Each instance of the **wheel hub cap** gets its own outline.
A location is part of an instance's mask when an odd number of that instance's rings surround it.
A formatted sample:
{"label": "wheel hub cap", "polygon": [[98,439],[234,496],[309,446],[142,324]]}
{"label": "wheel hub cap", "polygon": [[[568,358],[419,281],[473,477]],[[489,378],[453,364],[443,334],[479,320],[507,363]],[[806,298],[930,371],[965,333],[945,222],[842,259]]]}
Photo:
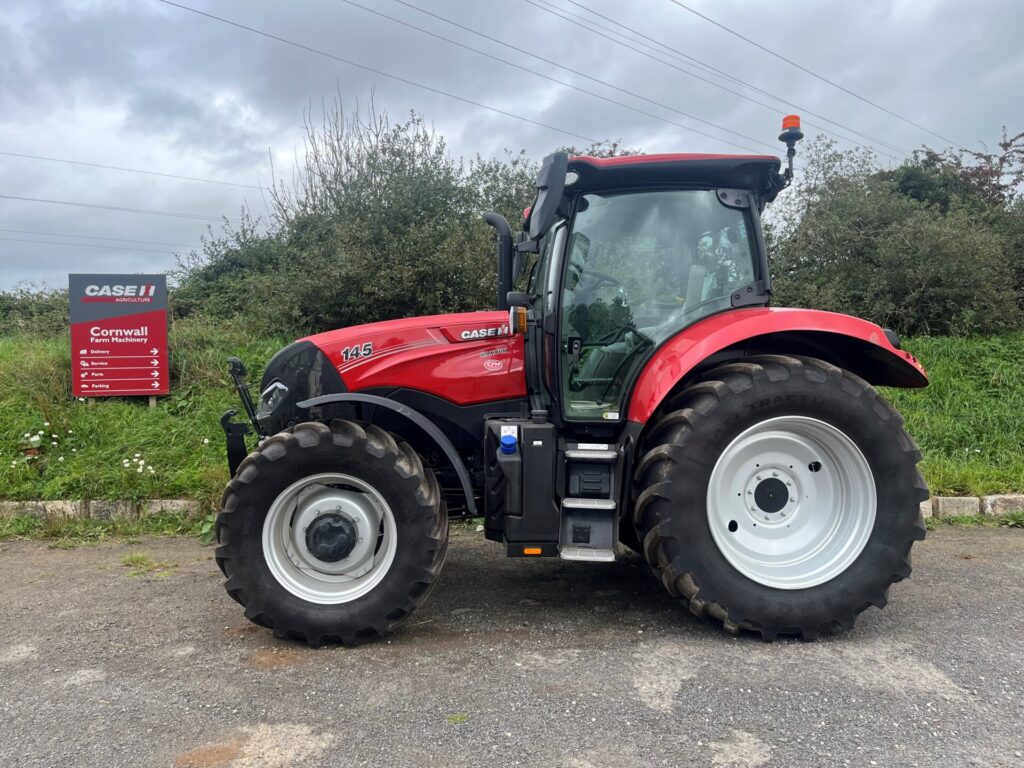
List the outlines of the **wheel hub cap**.
{"label": "wheel hub cap", "polygon": [[339,604],[357,599],[375,587],[389,571],[397,550],[397,531],[393,513],[381,493],[361,479],[340,473],[324,473],[306,477],[286,488],[271,504],[264,521],[262,542],[265,561],[274,578],[288,591],[309,602],[324,604]]}
{"label": "wheel hub cap", "polygon": [[305,537],[307,548],[313,556],[320,560],[331,563],[337,562],[348,557],[356,545],[358,534],[355,524],[350,520],[337,513],[331,513],[317,518],[306,530]]}
{"label": "wheel hub cap", "polygon": [[872,470],[858,447],[845,433],[825,422],[805,416],[782,416],[755,424],[733,439],[720,456],[712,472],[707,491],[707,513],[711,534],[721,553],[734,568],[755,582],[778,589],[803,589],[827,582],[846,570],[857,559],[870,537],[876,514],[876,491]]}
{"label": "wheel hub cap", "polygon": [[785,507],[789,497],[788,490],[783,482],[775,478],[769,478],[759,482],[754,491],[755,504],[765,513],[772,514],[779,512]]}

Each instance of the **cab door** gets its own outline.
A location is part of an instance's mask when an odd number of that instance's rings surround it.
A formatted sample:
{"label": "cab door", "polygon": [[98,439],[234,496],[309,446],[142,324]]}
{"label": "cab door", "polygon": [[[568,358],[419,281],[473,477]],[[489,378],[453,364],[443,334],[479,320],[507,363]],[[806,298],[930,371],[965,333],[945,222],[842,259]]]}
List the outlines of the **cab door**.
{"label": "cab door", "polygon": [[[577,200],[560,267],[559,326],[559,386],[562,415],[566,421],[617,422],[624,418],[624,399],[644,362],[655,348],[687,326],[711,314],[731,309],[733,293],[762,279],[750,195],[729,193],[731,205],[725,205],[716,190],[658,188],[623,192],[582,194]],[[738,196],[745,198],[745,205],[735,205]]]}

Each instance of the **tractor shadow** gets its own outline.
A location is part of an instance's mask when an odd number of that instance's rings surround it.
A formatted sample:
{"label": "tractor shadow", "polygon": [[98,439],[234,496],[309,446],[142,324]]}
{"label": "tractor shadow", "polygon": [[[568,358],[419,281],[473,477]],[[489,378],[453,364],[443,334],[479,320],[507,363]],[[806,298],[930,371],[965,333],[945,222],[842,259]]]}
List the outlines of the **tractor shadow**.
{"label": "tractor shadow", "polygon": [[635,638],[638,633],[665,631],[700,634],[722,631],[693,616],[685,607],[670,596],[642,558],[627,550],[613,563],[566,562],[555,558],[506,558],[501,545],[483,540],[481,536],[461,536],[451,538],[447,560],[437,585],[425,604],[390,637],[395,645],[476,644],[493,640],[572,634],[574,644],[605,643],[617,635]]}

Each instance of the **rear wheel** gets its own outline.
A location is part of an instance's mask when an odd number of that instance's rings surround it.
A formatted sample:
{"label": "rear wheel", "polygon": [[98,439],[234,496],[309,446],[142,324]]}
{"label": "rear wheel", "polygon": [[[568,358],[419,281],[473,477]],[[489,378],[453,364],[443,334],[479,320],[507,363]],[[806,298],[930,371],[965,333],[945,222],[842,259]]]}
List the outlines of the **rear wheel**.
{"label": "rear wheel", "polygon": [[770,640],[780,634],[797,634],[809,640],[827,629],[852,627],[856,615],[870,605],[884,606],[889,585],[910,575],[910,546],[925,535],[918,504],[927,498],[927,489],[916,465],[921,455],[895,410],[861,379],[822,361],[809,358],[765,356],[717,368],[679,394],[648,430],[636,475],[640,491],[633,517],[647,560],[668,589],[697,615],[718,618],[728,630],[750,629]]}
{"label": "rear wheel", "polygon": [[225,586],[229,594],[246,608],[247,618],[272,629],[277,636],[304,640],[313,646],[330,641],[352,645],[387,633],[424,601],[439,573],[447,549],[447,515],[436,480],[412,449],[378,428],[335,419],[329,426],[309,422],[269,438],[243,463],[225,491],[222,511],[217,518],[217,561],[227,579]]}

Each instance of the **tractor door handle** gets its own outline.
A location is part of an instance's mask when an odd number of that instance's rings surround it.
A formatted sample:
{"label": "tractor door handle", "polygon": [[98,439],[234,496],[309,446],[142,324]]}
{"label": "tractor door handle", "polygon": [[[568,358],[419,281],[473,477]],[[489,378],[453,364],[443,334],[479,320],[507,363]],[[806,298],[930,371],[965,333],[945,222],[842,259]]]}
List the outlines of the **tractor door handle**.
{"label": "tractor door handle", "polygon": [[571,372],[576,373],[579,369],[580,359],[582,347],[582,338],[578,337],[571,337],[567,340],[568,350],[571,356]]}

